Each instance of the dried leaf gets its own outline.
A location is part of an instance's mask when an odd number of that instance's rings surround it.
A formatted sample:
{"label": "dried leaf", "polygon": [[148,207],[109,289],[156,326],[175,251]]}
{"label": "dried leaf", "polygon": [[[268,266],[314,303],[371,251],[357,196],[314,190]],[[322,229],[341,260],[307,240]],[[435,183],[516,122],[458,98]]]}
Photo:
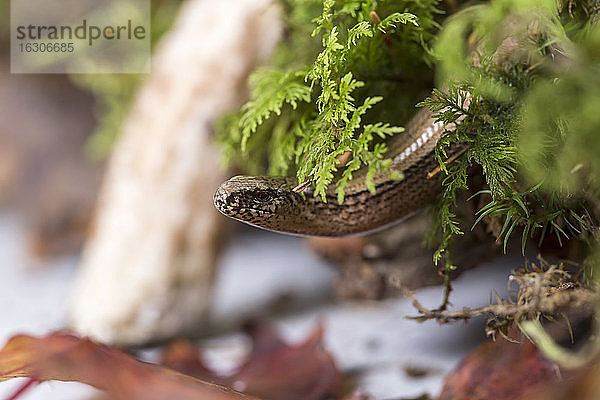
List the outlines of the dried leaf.
{"label": "dried leaf", "polygon": [[552,366],[548,360],[544,359],[535,346],[526,340],[522,343],[517,344],[499,340],[495,342],[488,342],[481,345],[465,358],[452,372],[447,375],[439,400],[529,400],[534,392],[538,392],[545,386],[558,380]]}
{"label": "dried leaf", "polygon": [[65,381],[74,381],[87,384],[105,391],[115,400],[159,400],[171,398],[181,400],[250,400],[251,398],[227,388],[190,377],[158,365],[142,362],[116,349],[99,344],[87,339],[82,339],[72,335],[59,333],[40,338],[23,335],[14,336],[0,352],[0,382],[16,377],[29,377],[36,381],[54,380]]}
{"label": "dried leaf", "polygon": [[305,342],[297,346],[289,346],[282,341],[273,327],[262,323],[248,325],[245,330],[252,340],[252,349],[247,361],[239,367],[232,376],[218,376],[203,365],[196,348],[192,345],[179,343],[168,348],[163,359],[165,365],[183,372],[189,373],[196,377],[231,387],[249,394],[271,400],[317,400],[328,394],[338,393],[340,378],[339,373],[331,356],[321,346],[323,329],[320,324]]}

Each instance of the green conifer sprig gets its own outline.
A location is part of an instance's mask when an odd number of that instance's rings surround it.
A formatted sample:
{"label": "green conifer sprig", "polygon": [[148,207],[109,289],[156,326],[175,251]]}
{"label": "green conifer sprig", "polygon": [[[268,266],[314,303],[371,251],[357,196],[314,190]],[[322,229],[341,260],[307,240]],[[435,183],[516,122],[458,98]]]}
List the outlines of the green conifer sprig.
{"label": "green conifer sprig", "polygon": [[[290,63],[283,63],[279,68],[274,66],[257,71],[251,78],[251,100],[246,103],[239,114],[226,120],[220,128],[219,140],[224,144],[226,158],[233,158],[237,140],[250,170],[255,170],[266,159],[271,173],[285,173],[295,170],[299,181],[312,181],[317,195],[326,201],[326,188],[335,181],[338,201],[343,203],[345,187],[355,171],[364,166],[368,168],[366,183],[370,190],[375,190],[371,179],[377,171],[384,170],[392,161],[383,157],[387,150],[384,138],[403,131],[397,124],[413,113],[407,109],[387,120],[381,118],[382,114],[401,106],[393,105],[384,111],[383,103],[394,104],[385,96],[399,90],[399,84],[382,86],[379,79],[375,84],[368,78],[374,74],[384,80],[399,80],[397,73],[403,67],[422,64],[427,57],[423,46],[434,34],[424,29],[420,22],[431,31],[439,27],[432,17],[438,13],[436,0],[379,2],[368,0],[354,1],[324,0],[321,15],[313,19],[312,37],[320,37],[321,48],[315,59],[304,65],[290,68]],[[408,59],[390,68],[390,57],[404,57],[388,47],[385,41],[406,41],[403,46],[419,56],[417,60]],[[340,167],[338,157],[349,152],[351,156],[347,165]],[[382,20],[373,16],[373,12],[381,13]],[[277,143],[277,147],[265,143]],[[410,102],[410,96],[403,101]]]}
{"label": "green conifer sprig", "polygon": [[289,104],[293,109],[297,108],[299,102],[310,102],[311,98],[311,89],[304,84],[303,79],[305,74],[301,71],[286,72],[277,70],[268,70],[264,69],[258,71],[252,75],[249,82],[252,88],[251,95],[255,100],[248,101],[242,108],[242,112],[238,124],[241,131],[241,150],[245,151],[249,137],[257,130],[258,126],[262,124],[264,120],[269,118],[272,113],[280,115],[284,104]]}

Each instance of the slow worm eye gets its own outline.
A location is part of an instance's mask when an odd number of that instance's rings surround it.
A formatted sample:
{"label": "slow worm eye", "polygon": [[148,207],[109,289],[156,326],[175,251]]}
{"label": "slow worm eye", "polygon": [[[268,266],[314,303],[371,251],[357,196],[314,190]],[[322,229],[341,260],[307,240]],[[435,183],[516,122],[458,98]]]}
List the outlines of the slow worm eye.
{"label": "slow worm eye", "polygon": [[260,191],[256,193],[255,197],[257,201],[263,202],[267,202],[271,200],[272,198],[272,197],[268,192],[264,191]]}
{"label": "slow worm eye", "polygon": [[231,195],[227,197],[226,201],[229,206],[235,206],[238,204],[238,200],[239,200],[237,195]]}

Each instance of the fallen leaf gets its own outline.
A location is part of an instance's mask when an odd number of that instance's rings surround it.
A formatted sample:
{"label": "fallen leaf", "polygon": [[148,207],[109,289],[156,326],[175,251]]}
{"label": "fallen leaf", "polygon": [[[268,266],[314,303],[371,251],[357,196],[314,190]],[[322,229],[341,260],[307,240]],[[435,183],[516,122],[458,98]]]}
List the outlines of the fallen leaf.
{"label": "fallen leaf", "polygon": [[481,345],[470,354],[451,372],[447,376],[439,400],[529,400],[534,393],[540,391],[545,386],[558,381],[552,364],[542,356],[534,345],[526,340],[519,344],[500,340],[495,342],[488,342]]}
{"label": "fallen leaf", "polygon": [[182,374],[161,366],[140,361],[115,348],[102,345],[88,339],[62,333],[57,333],[40,338],[24,335],[12,337],[0,352],[0,382],[17,377],[28,377],[35,381],[58,380],[84,383],[105,391],[113,400],[161,400],[165,399],[192,400],[248,400],[252,398],[222,386],[206,382]]}
{"label": "fallen leaf", "polygon": [[340,384],[340,375],[330,354],[323,349],[321,344],[323,332],[322,324],[318,325],[314,331],[304,343],[296,346],[290,346],[284,343],[271,325],[260,323],[246,325],[245,330],[252,342],[252,349],[247,360],[231,376],[219,376],[204,365],[197,349],[193,344],[178,342],[168,347],[163,357],[164,365],[182,372],[189,373],[195,377],[228,386],[252,395],[271,400],[315,400],[338,393]]}

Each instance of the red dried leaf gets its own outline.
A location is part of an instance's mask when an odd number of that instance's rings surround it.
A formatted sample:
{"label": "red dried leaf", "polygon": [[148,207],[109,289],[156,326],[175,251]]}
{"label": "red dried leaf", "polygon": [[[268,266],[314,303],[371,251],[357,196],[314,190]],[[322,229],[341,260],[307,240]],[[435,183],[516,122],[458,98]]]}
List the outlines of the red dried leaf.
{"label": "red dried leaf", "polygon": [[258,396],[274,400],[309,400],[322,398],[325,394],[333,394],[337,392],[339,384],[339,373],[330,354],[324,350],[321,344],[323,332],[323,326],[319,324],[309,338],[303,343],[297,346],[289,346],[285,344],[276,336],[274,331],[262,325],[254,326],[249,332],[253,345],[253,351],[251,357],[238,371],[232,378],[235,383],[235,387],[245,386],[245,392]]}
{"label": "red dried leaf", "polygon": [[0,352],[0,381],[18,377],[29,377],[37,381],[53,380],[81,382],[105,391],[115,400],[160,400],[170,398],[181,400],[250,400],[251,398],[227,388],[193,378],[160,366],[139,361],[117,349],[98,344],[88,339],[81,339],[72,335],[59,333],[40,338],[23,335],[13,337]]}
{"label": "red dried leaf", "polygon": [[252,349],[248,359],[233,375],[225,377],[218,376],[204,366],[201,361],[197,349],[190,343],[184,345],[180,342],[168,348],[163,358],[165,365],[177,370],[191,374],[196,377],[232,387],[252,395],[271,400],[317,400],[328,394],[336,394],[339,388],[340,376],[332,358],[321,346],[323,330],[320,324],[305,342],[297,346],[289,346],[282,341],[272,326],[265,324],[252,324],[245,329],[252,342]]}
{"label": "red dried leaf", "polygon": [[538,392],[546,385],[553,383],[557,380],[552,364],[541,355],[535,346],[528,341],[518,344],[502,341],[484,343],[477,348],[462,361],[452,372],[447,375],[439,400],[530,400],[533,393]]}

